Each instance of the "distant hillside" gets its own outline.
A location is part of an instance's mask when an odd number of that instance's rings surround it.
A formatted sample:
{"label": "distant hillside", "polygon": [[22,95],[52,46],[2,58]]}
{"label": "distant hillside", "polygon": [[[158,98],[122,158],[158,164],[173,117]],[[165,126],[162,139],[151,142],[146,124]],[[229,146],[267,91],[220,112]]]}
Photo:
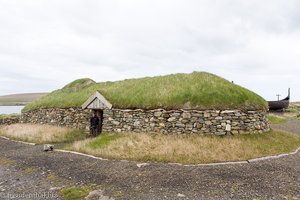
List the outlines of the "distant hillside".
{"label": "distant hillside", "polygon": [[21,105],[26,105],[26,104],[38,99],[42,97],[47,95],[49,93],[26,93],[22,94],[15,94],[0,96],[0,106],[4,106]]}
{"label": "distant hillside", "polygon": [[61,108],[72,107],[80,107],[95,91],[99,91],[115,108],[136,109],[136,108],[147,109],[163,108],[166,109],[199,109],[203,110],[208,109],[232,109],[255,110],[267,110],[267,103],[263,98],[253,92],[215,75],[204,72],[196,72],[189,74],[173,74],[171,75],[122,80],[123,81],[95,83],[92,79],[80,79],[70,83],[61,89],[57,90],[42,98],[27,105],[24,109],[24,111],[40,108],[46,108],[57,107]]}

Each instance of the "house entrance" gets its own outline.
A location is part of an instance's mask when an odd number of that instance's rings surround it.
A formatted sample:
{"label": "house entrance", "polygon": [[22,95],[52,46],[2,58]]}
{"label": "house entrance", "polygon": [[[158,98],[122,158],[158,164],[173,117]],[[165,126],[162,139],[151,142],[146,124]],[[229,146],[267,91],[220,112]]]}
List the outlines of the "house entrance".
{"label": "house entrance", "polygon": [[103,110],[97,109],[93,109],[92,112],[92,116],[90,120],[91,134],[92,136],[96,136],[102,132],[103,115]]}
{"label": "house entrance", "polygon": [[108,109],[112,109],[112,104],[107,101],[97,90],[92,96],[90,96],[82,106],[82,109],[88,109],[92,110],[92,116],[90,120],[91,130],[92,135],[96,136],[97,135],[102,132],[103,118],[103,110]]}

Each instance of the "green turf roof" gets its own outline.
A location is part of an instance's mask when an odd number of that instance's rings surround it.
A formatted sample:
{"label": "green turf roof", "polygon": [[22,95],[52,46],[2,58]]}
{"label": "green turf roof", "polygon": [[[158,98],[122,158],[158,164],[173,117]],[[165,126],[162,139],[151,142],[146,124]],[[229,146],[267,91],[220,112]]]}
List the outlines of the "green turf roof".
{"label": "green turf roof", "polygon": [[61,89],[54,91],[48,95],[29,104],[24,109],[24,111],[40,108],[48,108],[57,107],[61,108],[72,107],[80,107],[95,91],[99,91],[113,106],[113,108],[144,109],[153,109],[157,108],[172,109],[219,109],[223,110],[228,109],[259,110],[267,110],[267,103],[263,98],[252,92],[215,75],[204,72],[195,72],[188,74],[173,74],[164,76],[150,77],[123,80],[121,81],[96,83],[90,79],[80,79],[73,82]]}

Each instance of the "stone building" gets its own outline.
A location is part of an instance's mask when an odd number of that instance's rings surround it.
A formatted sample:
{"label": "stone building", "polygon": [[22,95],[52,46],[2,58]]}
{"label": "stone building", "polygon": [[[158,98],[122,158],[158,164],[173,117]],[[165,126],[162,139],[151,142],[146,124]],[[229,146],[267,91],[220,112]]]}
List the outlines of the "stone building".
{"label": "stone building", "polygon": [[[182,106],[174,107],[169,107],[162,104],[167,99],[171,101],[177,94],[181,95],[182,80],[191,79],[191,83],[197,84],[196,80],[207,78],[215,79],[222,83],[219,88],[212,88],[216,93],[220,91],[222,86],[227,84],[230,92],[236,92],[231,88],[237,88],[236,94],[245,93],[250,94],[254,94],[245,89],[235,85],[227,81],[207,73],[203,73],[198,73],[187,74],[171,75],[164,79],[160,77],[155,79],[151,78],[146,78],[146,82],[135,80],[126,83],[126,80],[117,83],[119,88],[118,92],[127,98],[126,93],[130,91],[129,100],[133,100],[140,95],[145,95],[140,102],[146,102],[152,95],[146,94],[153,86],[158,91],[164,91],[165,83],[175,84],[176,87],[168,86],[170,90],[171,95],[158,102],[159,96],[153,99],[156,104],[150,108],[127,101],[128,99],[119,100],[120,95],[114,95],[110,94],[114,92],[110,86],[115,83],[104,84],[99,88],[105,92],[97,91],[89,97],[87,97],[81,107],[77,106],[62,108],[55,107],[31,109],[22,113],[21,121],[28,123],[44,123],[62,126],[66,126],[83,129],[89,129],[89,120],[92,112],[96,112],[101,119],[102,132],[157,132],[165,134],[213,134],[218,135],[239,134],[253,132],[257,132],[261,133],[269,130],[269,125],[266,116],[266,110],[262,109],[255,109],[255,106],[249,106],[248,95],[245,99],[244,105],[248,106],[247,108],[230,105],[222,109],[219,107],[212,107],[203,108],[197,101],[190,105],[190,99],[181,102]],[[143,93],[139,93],[136,85],[140,83],[146,85]],[[129,102],[128,105],[120,106],[120,102]],[[75,92],[78,90],[68,88],[68,92]],[[264,101],[261,97],[257,96],[256,99]],[[177,91],[175,96],[172,92]],[[194,95],[193,90],[190,95]],[[160,84],[155,84],[159,81]]]}
{"label": "stone building", "polygon": [[101,123],[102,131],[109,132],[159,132],[165,134],[188,134],[192,133],[201,134],[213,134],[217,135],[238,134],[252,132],[257,132],[261,133],[269,130],[269,125],[264,111],[252,111],[230,110],[206,110],[184,109],[169,110],[161,109],[148,110],[140,109],[123,109],[113,108],[113,105],[106,100],[98,91],[83,104],[81,108],[76,107],[72,108],[52,108],[32,110],[22,114],[22,121],[29,123],[42,123],[84,129],[89,129],[89,119],[92,112],[96,112],[101,119]]}

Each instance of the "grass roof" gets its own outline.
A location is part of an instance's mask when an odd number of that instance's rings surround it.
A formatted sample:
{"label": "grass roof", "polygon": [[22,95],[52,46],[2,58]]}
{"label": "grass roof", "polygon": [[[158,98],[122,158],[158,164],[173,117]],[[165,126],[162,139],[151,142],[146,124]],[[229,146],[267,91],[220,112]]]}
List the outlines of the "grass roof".
{"label": "grass roof", "polygon": [[48,95],[29,104],[24,108],[24,112],[32,109],[57,107],[61,108],[72,107],[79,107],[97,90],[112,104],[114,108],[143,109],[153,109],[157,108],[172,109],[219,109],[223,110],[228,109],[259,110],[267,110],[267,103],[263,98],[252,92],[242,87],[232,83],[222,78],[212,74],[204,72],[194,72],[190,74],[173,74],[171,75],[122,80],[123,81],[96,83],[89,79],[83,79],[77,80],[65,86],[64,88],[54,91]]}

